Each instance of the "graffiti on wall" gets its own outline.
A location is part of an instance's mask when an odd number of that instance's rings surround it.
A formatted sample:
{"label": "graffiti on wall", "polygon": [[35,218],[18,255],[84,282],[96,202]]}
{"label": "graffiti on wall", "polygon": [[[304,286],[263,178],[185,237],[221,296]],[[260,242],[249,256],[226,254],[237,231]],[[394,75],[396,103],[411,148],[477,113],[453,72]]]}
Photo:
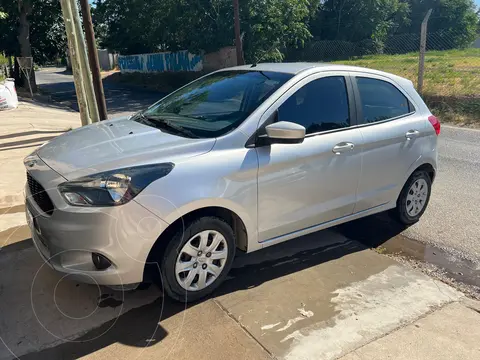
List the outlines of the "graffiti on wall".
{"label": "graffiti on wall", "polygon": [[118,57],[118,63],[122,72],[166,72],[195,71],[201,71],[203,68],[202,56],[191,54],[187,51],[180,51],[178,52],[168,52],[148,54],[121,56]]}

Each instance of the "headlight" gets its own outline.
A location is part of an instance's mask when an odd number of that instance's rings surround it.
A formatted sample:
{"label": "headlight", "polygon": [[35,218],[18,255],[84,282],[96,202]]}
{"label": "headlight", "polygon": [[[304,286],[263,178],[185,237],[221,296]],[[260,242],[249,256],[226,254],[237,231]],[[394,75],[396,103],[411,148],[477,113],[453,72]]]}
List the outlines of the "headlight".
{"label": "headlight", "polygon": [[121,169],[95,174],[60,184],[58,188],[65,200],[70,204],[76,206],[113,206],[125,204],[136,196],[146,187],[154,181],[168,175],[175,165],[171,163],[162,163]]}

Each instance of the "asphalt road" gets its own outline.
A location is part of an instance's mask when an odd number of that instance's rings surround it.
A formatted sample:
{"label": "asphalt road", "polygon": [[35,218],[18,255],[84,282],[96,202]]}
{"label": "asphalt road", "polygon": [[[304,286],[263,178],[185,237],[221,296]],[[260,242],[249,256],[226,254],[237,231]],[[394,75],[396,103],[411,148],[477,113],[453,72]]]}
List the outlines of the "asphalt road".
{"label": "asphalt road", "polygon": [[[166,94],[149,90],[144,90],[140,88],[134,89],[110,82],[108,80],[104,82],[104,89],[109,117],[113,117],[127,115],[145,108],[157,101]],[[78,111],[78,107],[73,79],[71,73],[66,72],[64,68],[47,68],[36,72],[36,76],[37,84],[41,90],[50,94],[54,100],[61,102],[66,102],[71,103],[73,108]]]}
{"label": "asphalt road", "polygon": [[451,250],[457,255],[480,264],[480,130],[465,129],[443,125],[439,141],[439,167],[429,206],[420,222],[405,231],[404,235],[425,242],[433,244],[444,249]]}
{"label": "asphalt road", "polygon": [[[420,222],[404,231],[403,235],[441,248],[457,256],[480,264],[480,130],[458,128],[444,125],[439,140],[439,168],[429,206]],[[128,114],[146,107],[161,98],[164,94],[142,89],[134,89],[123,87],[117,84],[105,82],[104,85],[108,108],[110,117]],[[55,68],[50,68],[37,72],[37,82],[41,89],[49,92],[55,100],[72,102],[76,106],[75,93],[72,76],[65,73],[63,69]]]}

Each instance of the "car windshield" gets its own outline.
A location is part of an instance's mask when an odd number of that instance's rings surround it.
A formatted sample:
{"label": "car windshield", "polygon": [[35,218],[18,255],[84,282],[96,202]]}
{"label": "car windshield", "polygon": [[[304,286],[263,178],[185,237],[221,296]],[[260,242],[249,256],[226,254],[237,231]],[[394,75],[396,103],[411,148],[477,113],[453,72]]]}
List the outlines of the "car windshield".
{"label": "car windshield", "polygon": [[173,93],[161,100],[145,111],[138,114],[131,119],[181,136],[205,138],[216,137],[223,135],[239,126],[258,106],[283,84],[291,78],[291,74],[263,71],[221,71],[202,78]]}

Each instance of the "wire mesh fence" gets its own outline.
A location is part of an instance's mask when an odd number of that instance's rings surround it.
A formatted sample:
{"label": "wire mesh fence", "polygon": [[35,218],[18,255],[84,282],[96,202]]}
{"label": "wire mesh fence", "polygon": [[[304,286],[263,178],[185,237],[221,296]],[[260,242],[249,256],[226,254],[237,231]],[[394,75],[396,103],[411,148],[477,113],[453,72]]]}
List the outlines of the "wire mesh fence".
{"label": "wire mesh fence", "polygon": [[[423,91],[423,96],[428,105],[448,121],[460,123],[480,123],[480,49],[470,47],[473,41],[461,33],[445,31],[428,33],[427,37]],[[288,50],[285,61],[303,61],[330,62],[365,67],[389,72],[410,79],[417,87],[420,40],[420,33],[391,36],[382,42],[369,39],[357,42],[337,41],[323,41],[313,40],[302,49]]]}

